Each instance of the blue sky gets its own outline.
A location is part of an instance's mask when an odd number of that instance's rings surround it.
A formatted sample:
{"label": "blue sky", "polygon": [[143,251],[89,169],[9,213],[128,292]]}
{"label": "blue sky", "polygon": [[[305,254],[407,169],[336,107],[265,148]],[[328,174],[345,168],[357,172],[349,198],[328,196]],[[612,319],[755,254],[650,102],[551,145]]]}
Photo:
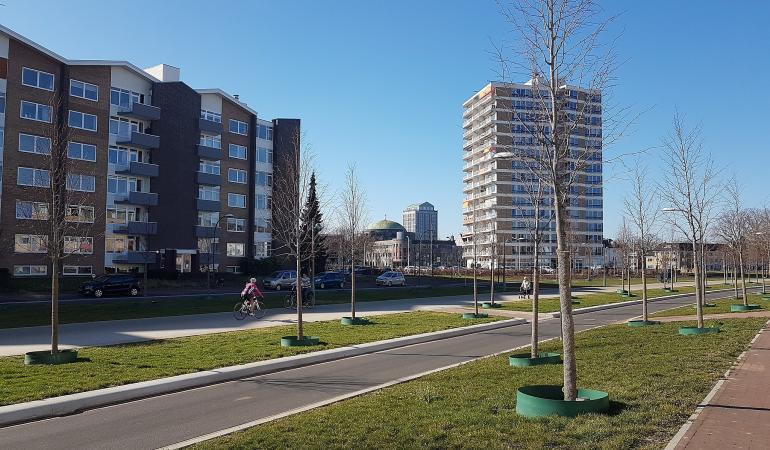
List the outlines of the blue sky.
{"label": "blue sky", "polygon": [[[0,0],[0,23],[71,59],[126,59],[143,68],[165,62],[182,68],[182,79],[195,88],[218,87],[238,95],[264,117],[300,117],[315,154],[320,176],[332,197],[341,186],[347,163],[355,162],[368,195],[371,220],[387,217],[400,221],[402,208],[414,202],[430,201],[438,208],[440,235],[456,234],[461,230],[462,102],[496,76],[491,43],[510,39],[512,35],[498,14],[494,0],[388,1],[228,1],[134,0],[129,4],[123,1],[42,1]],[[658,146],[677,108],[691,123],[702,125],[704,144],[725,174],[740,173],[749,205],[762,206],[770,200],[765,188],[769,163],[766,105],[770,104],[770,60],[766,55],[770,44],[770,2],[685,1],[605,1],[608,12],[624,12],[612,33],[623,32],[616,47],[626,62],[617,72],[616,102],[644,113],[627,136],[606,153],[614,155]],[[620,223],[626,184],[619,176],[620,166],[605,167],[605,236],[612,236]],[[654,149],[644,158],[653,173],[659,169]]]}

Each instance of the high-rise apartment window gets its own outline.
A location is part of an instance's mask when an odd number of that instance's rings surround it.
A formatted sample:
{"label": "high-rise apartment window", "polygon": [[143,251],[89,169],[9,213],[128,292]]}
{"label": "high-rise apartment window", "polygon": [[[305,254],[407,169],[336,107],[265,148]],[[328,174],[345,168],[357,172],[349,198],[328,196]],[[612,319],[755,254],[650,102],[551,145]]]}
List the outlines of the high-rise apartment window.
{"label": "high-rise apartment window", "polygon": [[131,222],[136,221],[137,212],[135,208],[115,207],[108,207],[106,210],[106,223],[111,224],[126,224],[127,222]]}
{"label": "high-rise apartment window", "polygon": [[246,208],[246,195],[242,194],[232,193],[228,193],[228,206],[234,208]]}
{"label": "high-rise apartment window", "polygon": [[267,233],[271,232],[271,222],[269,219],[261,218],[255,218],[256,233],[257,232],[263,233]]}
{"label": "high-rise apartment window", "polygon": [[47,265],[14,265],[14,276],[43,276],[47,275]]}
{"label": "high-rise apartment window", "polygon": [[244,122],[233,119],[229,119],[229,132],[242,135],[248,135],[248,124]]}
{"label": "high-rise apartment window", "polygon": [[228,217],[227,220],[227,231],[232,232],[245,232],[245,219]]}
{"label": "high-rise apartment window", "polygon": [[199,185],[199,193],[198,198],[204,200],[216,201],[220,201],[220,186],[215,186]]}
{"label": "high-rise apartment window", "polygon": [[108,152],[108,162],[111,164],[124,165],[124,166],[129,164],[129,162],[136,162],[140,160],[140,153],[136,150],[130,149],[123,147],[110,146]]}
{"label": "high-rise apartment window", "polygon": [[20,117],[25,119],[45,122],[49,123],[51,122],[52,110],[51,106],[22,100],[20,110]]}
{"label": "high-rise apartment window", "polygon": [[270,256],[271,248],[271,242],[256,242],[254,245],[254,256],[257,258],[265,258]]}
{"label": "high-rise apartment window", "polygon": [[84,266],[64,265],[63,268],[63,272],[62,272],[64,276],[76,276],[91,275],[93,272],[93,266]]}
{"label": "high-rise apartment window", "polygon": [[109,134],[115,135],[126,138],[130,137],[132,132],[143,132],[143,124],[139,122],[119,117],[110,117],[109,124]]}
{"label": "high-rise apartment window", "polygon": [[267,148],[261,147],[257,147],[257,158],[258,162],[268,163],[272,164],[273,160],[273,150]]}
{"label": "high-rise apartment window", "polygon": [[111,238],[105,238],[105,251],[108,253],[123,253],[127,251],[134,251],[138,249],[136,237],[132,236],[127,237]]}
{"label": "high-rise apartment window", "polygon": [[197,246],[199,253],[218,253],[218,249],[219,239],[217,238],[199,238]]}
{"label": "high-rise apartment window", "polygon": [[15,234],[15,240],[14,251],[17,253],[46,253],[48,249],[48,235]]}
{"label": "high-rise apartment window", "polygon": [[238,183],[243,184],[247,183],[247,172],[244,170],[229,168],[228,171],[228,181],[234,183]]}
{"label": "high-rise apartment window", "polygon": [[96,146],[91,144],[87,144],[75,142],[69,142],[68,147],[68,158],[73,159],[96,162]]}
{"label": "high-rise apartment window", "polygon": [[107,189],[108,193],[113,194],[125,195],[129,192],[136,192],[140,191],[140,183],[136,178],[110,175],[107,181]]}
{"label": "high-rise apartment window", "polygon": [[19,151],[21,152],[34,153],[46,155],[50,155],[51,145],[51,141],[49,138],[20,133],[19,136]]}
{"label": "high-rise apartment window", "polygon": [[258,125],[258,133],[257,133],[259,138],[272,141],[273,139],[273,128],[269,126],[263,125]]}
{"label": "high-rise apartment window", "polygon": [[111,90],[110,103],[112,105],[127,109],[134,103],[143,103],[143,95],[138,93],[123,89],[112,87]]}
{"label": "high-rise apartment window", "polygon": [[69,126],[75,128],[91,131],[97,131],[97,116],[95,115],[84,113],[78,111],[70,110],[69,113]]}
{"label": "high-rise apartment window", "polygon": [[70,94],[71,96],[85,99],[93,101],[98,101],[98,86],[93,84],[92,84],[72,79],[70,81]]}
{"label": "high-rise apartment window", "polygon": [[227,256],[232,257],[241,257],[245,256],[245,243],[227,243]]}
{"label": "high-rise apartment window", "polygon": [[257,171],[255,174],[255,179],[256,185],[261,186],[272,186],[272,174],[267,172]]}
{"label": "high-rise apartment window", "polygon": [[64,236],[64,252],[67,254],[93,254],[93,237],[69,236]]}
{"label": "high-rise apartment window", "polygon": [[6,96],[5,92],[0,92],[0,114],[5,114],[6,110]]}
{"label": "high-rise apartment window", "polygon": [[212,148],[221,149],[221,136],[217,135],[212,135],[200,134],[200,140],[199,144],[203,146],[212,147]]}
{"label": "high-rise apartment window", "polygon": [[209,111],[202,108],[200,118],[206,120],[214,122],[221,123],[222,121],[221,114],[216,112]]}
{"label": "high-rise apartment window", "polygon": [[220,165],[220,161],[216,160],[199,160],[199,172],[211,174],[216,175],[220,175],[221,173]]}
{"label": "high-rise apartment window", "polygon": [[92,223],[94,222],[95,210],[93,206],[68,205],[66,211],[65,220],[69,222]]}
{"label": "high-rise apartment window", "polygon": [[198,214],[198,225],[204,227],[216,227],[219,220],[219,212],[199,211]]}
{"label": "high-rise apartment window", "polygon": [[23,167],[18,167],[17,172],[17,185],[41,187],[50,187],[50,174],[48,170]]}
{"label": "high-rise apartment window", "polygon": [[237,159],[243,159],[243,160],[247,159],[247,147],[245,146],[230,143],[229,146],[229,157]]}
{"label": "high-rise apartment window", "polygon": [[48,203],[16,200],[16,218],[24,220],[49,220],[49,207]]}
{"label": "high-rise apartment window", "polygon": [[260,210],[264,210],[268,209],[267,206],[267,196],[263,194],[257,194],[256,197],[256,209]]}
{"label": "high-rise apartment window", "polygon": [[22,67],[22,84],[28,86],[50,91],[54,91],[54,76],[53,74],[25,67]]}
{"label": "high-rise apartment window", "polygon": [[95,192],[95,177],[90,175],[72,174],[67,174],[67,189],[72,191],[91,192]]}

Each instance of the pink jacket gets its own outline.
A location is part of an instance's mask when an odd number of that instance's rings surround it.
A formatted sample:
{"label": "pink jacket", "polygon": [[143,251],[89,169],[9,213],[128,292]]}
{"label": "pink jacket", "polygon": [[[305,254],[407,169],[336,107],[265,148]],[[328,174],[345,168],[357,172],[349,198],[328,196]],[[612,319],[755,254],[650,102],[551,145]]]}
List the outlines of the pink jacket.
{"label": "pink jacket", "polygon": [[254,297],[258,296],[262,297],[263,295],[259,289],[256,283],[254,283],[248,282],[241,293],[241,296],[245,296],[247,295],[251,298],[256,298]]}

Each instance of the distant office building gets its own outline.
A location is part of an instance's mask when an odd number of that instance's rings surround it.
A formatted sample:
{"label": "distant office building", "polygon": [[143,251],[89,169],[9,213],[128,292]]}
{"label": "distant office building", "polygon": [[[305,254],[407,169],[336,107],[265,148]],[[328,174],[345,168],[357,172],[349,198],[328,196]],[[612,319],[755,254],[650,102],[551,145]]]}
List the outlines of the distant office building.
{"label": "distant office building", "polygon": [[425,202],[420,204],[414,204],[407,207],[403,212],[403,220],[404,226],[407,232],[414,233],[416,239],[423,240],[437,239],[437,212],[431,203]]}

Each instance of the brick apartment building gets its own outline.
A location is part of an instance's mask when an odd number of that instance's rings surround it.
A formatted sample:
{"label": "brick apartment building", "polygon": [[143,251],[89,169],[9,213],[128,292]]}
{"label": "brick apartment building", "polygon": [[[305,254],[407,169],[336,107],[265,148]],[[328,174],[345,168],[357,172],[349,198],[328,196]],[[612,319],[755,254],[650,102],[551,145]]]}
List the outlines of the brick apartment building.
{"label": "brick apartment building", "polygon": [[67,207],[66,220],[82,224],[82,231],[65,237],[65,246],[72,255],[65,260],[64,275],[85,275],[105,272],[141,270],[145,267],[192,272],[203,270],[237,271],[242,258],[262,258],[271,255],[271,197],[273,181],[273,161],[298,151],[299,119],[262,120],[254,109],[220,89],[193,89],[180,80],[180,69],[163,64],[144,70],[124,61],[68,60],[0,25],[0,266],[15,276],[45,276],[50,270],[44,254],[48,239],[40,222],[49,220],[50,154],[56,127],[67,130],[67,190],[78,203]]}

